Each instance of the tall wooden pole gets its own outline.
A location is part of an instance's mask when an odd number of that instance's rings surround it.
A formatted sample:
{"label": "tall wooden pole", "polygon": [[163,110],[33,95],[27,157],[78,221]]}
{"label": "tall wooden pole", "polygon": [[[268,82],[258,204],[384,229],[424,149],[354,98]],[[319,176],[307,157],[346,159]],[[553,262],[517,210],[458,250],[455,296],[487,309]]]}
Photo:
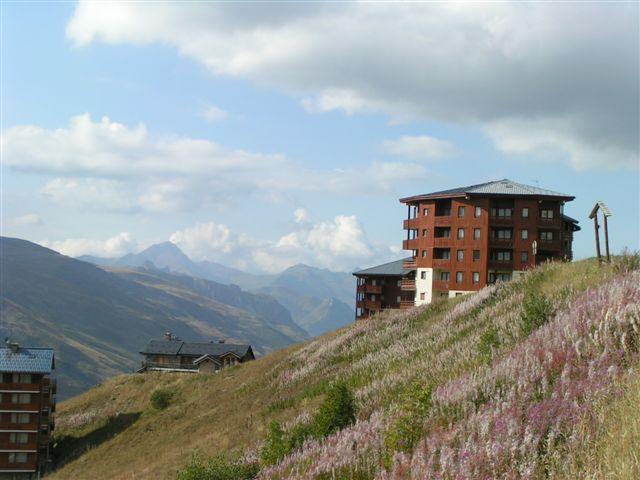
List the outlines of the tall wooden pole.
{"label": "tall wooden pole", "polygon": [[595,235],[596,251],[597,259],[598,263],[601,263],[601,255],[599,237],[599,229],[597,215],[597,211],[594,217],[594,225]]}
{"label": "tall wooden pole", "polygon": [[607,216],[603,215],[604,232],[605,244],[606,259],[607,263],[610,263],[609,241],[608,234],[608,229]]}

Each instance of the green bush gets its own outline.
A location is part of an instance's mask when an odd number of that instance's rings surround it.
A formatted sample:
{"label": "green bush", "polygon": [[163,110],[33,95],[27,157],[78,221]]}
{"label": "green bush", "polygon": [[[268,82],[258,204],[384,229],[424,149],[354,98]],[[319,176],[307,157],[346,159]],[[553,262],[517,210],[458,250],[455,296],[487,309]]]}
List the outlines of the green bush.
{"label": "green bush", "polygon": [[169,389],[155,389],[151,395],[150,400],[152,407],[158,410],[164,410],[169,406],[174,395],[173,391]]}
{"label": "green bush", "polygon": [[325,398],[313,420],[313,427],[315,436],[319,438],[325,437],[354,423],[355,421],[356,409],[354,397],[344,382],[335,382],[329,389]]}
{"label": "green bush", "polygon": [[286,455],[291,452],[292,448],[290,439],[286,438],[285,434],[280,424],[276,421],[272,421],[269,426],[269,430],[263,447],[260,454],[262,462],[266,465],[274,465]]}
{"label": "green bush", "polygon": [[554,308],[552,302],[543,294],[538,291],[530,291],[525,296],[523,303],[523,312],[520,321],[521,330],[524,335],[528,335],[549,321],[554,312]]}
{"label": "green bush", "polygon": [[249,480],[255,478],[260,468],[257,462],[246,462],[240,459],[230,460],[221,455],[215,456],[209,459],[205,462],[199,455],[194,454],[187,465],[183,469],[178,472],[176,479],[179,480]]}
{"label": "green bush", "polygon": [[425,387],[418,382],[413,384],[400,403],[399,408],[399,414],[395,421],[387,431],[385,437],[385,444],[391,452],[402,451],[407,453],[411,451],[416,444],[422,437],[425,420],[431,407],[432,389],[429,387]]}
{"label": "green bush", "polygon": [[500,338],[498,334],[498,330],[494,327],[492,327],[482,334],[479,341],[477,348],[478,352],[480,358],[487,363],[491,361],[493,357],[493,351],[500,346]]}

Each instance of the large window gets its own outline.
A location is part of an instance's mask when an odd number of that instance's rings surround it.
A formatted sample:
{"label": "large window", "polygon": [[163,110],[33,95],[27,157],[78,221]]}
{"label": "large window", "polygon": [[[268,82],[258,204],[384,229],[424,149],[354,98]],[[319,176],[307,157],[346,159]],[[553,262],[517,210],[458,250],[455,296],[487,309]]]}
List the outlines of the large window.
{"label": "large window", "polygon": [[465,208],[464,206],[460,206],[459,208],[458,206],[458,217],[464,217],[465,213]]}
{"label": "large window", "polygon": [[457,238],[459,239],[463,239],[465,236],[465,229],[463,228],[459,228],[457,232]]}
{"label": "large window", "polygon": [[25,384],[32,383],[32,381],[31,374],[26,373],[13,373],[12,376],[12,383],[20,383]]}
{"label": "large window", "polygon": [[26,404],[31,403],[31,394],[27,393],[12,393],[12,403],[17,404]]}
{"label": "large window", "polygon": [[482,209],[480,208],[482,207],[475,207],[475,211],[474,216],[477,218],[481,216]]}
{"label": "large window", "polygon": [[551,231],[541,231],[540,234],[540,239],[543,241],[552,241],[553,239],[553,232]]}
{"label": "large window", "polygon": [[540,212],[541,218],[546,219],[553,219],[553,210],[549,209],[542,209]]}
{"label": "large window", "polygon": [[25,424],[29,423],[30,419],[30,414],[28,413],[18,413],[14,412],[12,413],[11,414],[11,423]]}
{"label": "large window", "polygon": [[457,261],[463,261],[464,259],[464,250],[457,250]]}
{"label": "large window", "polygon": [[507,240],[511,239],[511,233],[512,233],[510,229],[500,229],[498,230],[494,230],[494,238],[501,240]]}
{"label": "large window", "polygon": [[27,453],[23,452],[13,452],[8,454],[8,463],[26,463],[27,461]]}
{"label": "large window", "polygon": [[9,439],[10,443],[19,444],[24,444],[28,443],[28,433],[23,433],[12,432],[10,435]]}
{"label": "large window", "polygon": [[479,272],[473,272],[473,283],[479,283],[480,279],[480,275]]}
{"label": "large window", "polygon": [[459,271],[457,272],[456,273],[456,283],[462,283],[463,281],[463,272]]}
{"label": "large window", "polygon": [[511,261],[511,251],[506,250],[504,251],[498,251],[494,253],[494,256],[495,260],[500,261]]}
{"label": "large window", "polygon": [[480,239],[481,235],[481,229],[479,228],[475,228],[474,231],[474,239]]}
{"label": "large window", "polygon": [[449,281],[450,279],[450,272],[448,271],[441,271],[440,274],[440,280],[443,281]]}
{"label": "large window", "polygon": [[512,215],[512,208],[492,208],[491,211],[492,216],[497,217],[506,218],[510,218]]}

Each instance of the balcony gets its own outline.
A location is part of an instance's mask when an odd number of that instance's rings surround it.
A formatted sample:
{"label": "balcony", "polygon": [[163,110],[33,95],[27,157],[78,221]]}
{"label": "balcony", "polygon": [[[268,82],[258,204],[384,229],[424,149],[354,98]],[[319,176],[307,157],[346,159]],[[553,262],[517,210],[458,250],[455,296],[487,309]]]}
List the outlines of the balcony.
{"label": "balcony", "polygon": [[15,383],[9,382],[11,383],[2,383],[2,386],[0,387],[0,391],[14,391],[29,392],[33,392],[40,393],[41,387],[40,383]]}
{"label": "balcony", "polygon": [[490,238],[489,243],[490,247],[512,249],[514,244],[513,239]]}
{"label": "balcony", "polygon": [[494,216],[490,216],[490,225],[504,226],[508,226],[513,225],[514,221],[514,220],[513,216],[509,217]]}
{"label": "balcony", "polygon": [[418,238],[413,238],[415,239],[403,240],[403,250],[414,250],[418,249]]}
{"label": "balcony", "polygon": [[403,220],[403,229],[406,230],[416,229],[417,228],[417,224],[418,218],[413,218],[411,219],[407,219]]}
{"label": "balcony", "polygon": [[547,219],[547,218],[538,217],[537,222],[537,226],[544,229],[544,228],[548,228],[559,229],[561,226],[561,222],[560,218]]}
{"label": "balcony", "polygon": [[450,281],[448,280],[434,280],[433,283],[433,290],[438,291],[448,291],[450,288]]}
{"label": "balcony", "polygon": [[357,292],[367,293],[374,294],[381,294],[382,292],[382,286],[380,285],[363,284],[357,286]]}
{"label": "balcony", "polygon": [[434,225],[437,226],[449,226],[451,225],[452,217],[449,215],[438,215],[434,217]]}
{"label": "balcony", "polygon": [[381,302],[379,301],[366,300],[364,301],[365,309],[372,310],[380,310],[381,308]]}
{"label": "balcony", "polygon": [[555,238],[557,239],[549,240],[538,240],[538,251],[547,251],[551,250],[553,251],[557,251],[561,250],[561,243],[559,238]]}
{"label": "balcony", "polygon": [[416,284],[415,279],[409,278],[402,278],[401,281],[400,287],[401,291],[415,291],[416,289]]}
{"label": "balcony", "polygon": [[446,267],[448,268],[451,264],[451,262],[450,258],[434,258],[432,262],[433,267],[436,268],[441,268]]}
{"label": "balcony", "polygon": [[416,257],[413,257],[413,258],[405,260],[403,262],[402,268],[406,270],[413,270],[417,269],[417,261]]}
{"label": "balcony", "polygon": [[503,261],[505,260],[496,260],[490,259],[488,263],[488,268],[494,270],[513,270],[513,264],[514,266],[513,260]]}
{"label": "balcony", "polygon": [[452,245],[453,241],[452,237],[448,236],[450,237],[434,237],[434,246],[437,247],[449,247]]}
{"label": "balcony", "polygon": [[143,361],[141,364],[143,368],[152,369],[157,369],[180,370],[187,370],[198,371],[198,365],[188,364],[182,364],[174,362],[170,363],[164,363],[147,361]]}
{"label": "balcony", "polygon": [[401,300],[399,307],[401,309],[406,309],[413,308],[415,305],[415,301],[413,300]]}

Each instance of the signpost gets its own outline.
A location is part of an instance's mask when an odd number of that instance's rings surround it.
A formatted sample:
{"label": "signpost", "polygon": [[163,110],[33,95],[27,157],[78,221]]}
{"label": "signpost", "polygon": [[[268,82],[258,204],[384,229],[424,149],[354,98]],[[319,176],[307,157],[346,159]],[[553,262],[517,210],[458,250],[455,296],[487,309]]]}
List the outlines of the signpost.
{"label": "signpost", "polygon": [[605,242],[605,251],[607,263],[610,263],[609,239],[608,236],[608,217],[612,215],[612,212],[605,203],[600,201],[595,204],[589,216],[589,218],[594,220],[594,226],[596,249],[596,254],[598,263],[602,263],[601,255],[599,235],[598,212],[600,209],[603,215],[603,219]]}

